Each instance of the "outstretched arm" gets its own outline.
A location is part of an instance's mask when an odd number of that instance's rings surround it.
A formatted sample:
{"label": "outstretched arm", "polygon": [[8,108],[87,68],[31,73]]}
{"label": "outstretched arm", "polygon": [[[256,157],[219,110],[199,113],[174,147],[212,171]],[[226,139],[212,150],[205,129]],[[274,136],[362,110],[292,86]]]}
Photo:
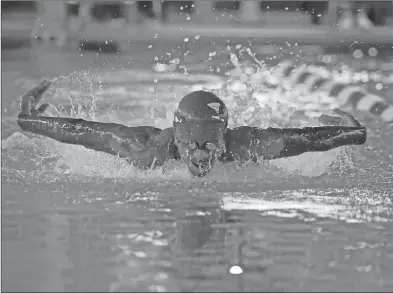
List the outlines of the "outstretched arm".
{"label": "outstretched arm", "polygon": [[236,138],[247,151],[240,153],[241,159],[251,159],[255,160],[259,157],[266,159],[274,159],[299,155],[306,152],[313,152],[328,151],[341,146],[352,145],[358,145],[366,143],[367,133],[366,128],[360,125],[361,124],[350,115],[340,110],[335,111],[345,118],[322,115],[320,119],[320,123],[335,125],[333,126],[312,127],[298,128],[270,128],[264,129],[253,127],[243,127],[232,130],[237,133]]}
{"label": "outstretched arm", "polygon": [[22,130],[45,136],[67,144],[81,145],[93,150],[100,151],[126,158],[144,167],[149,167],[153,163],[154,159],[161,161],[166,159],[165,147],[169,143],[170,137],[169,131],[163,130],[149,126],[131,127],[113,123],[102,123],[80,119],[57,117],[50,117],[40,116],[47,108],[49,104],[43,104],[37,110],[37,105],[43,94],[51,84],[45,80],[22,97],[21,110],[18,115],[17,121]]}

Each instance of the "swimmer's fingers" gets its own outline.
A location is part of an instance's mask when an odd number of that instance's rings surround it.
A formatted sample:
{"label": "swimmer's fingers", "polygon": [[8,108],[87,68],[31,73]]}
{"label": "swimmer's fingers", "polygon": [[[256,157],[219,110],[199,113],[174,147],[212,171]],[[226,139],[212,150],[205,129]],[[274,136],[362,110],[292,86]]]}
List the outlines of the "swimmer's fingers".
{"label": "swimmer's fingers", "polygon": [[331,116],[323,114],[319,117],[319,120],[320,124],[325,125],[341,126],[360,127],[361,125],[352,115],[339,109],[334,109],[333,111],[337,114],[341,116],[342,117],[332,116]]}
{"label": "swimmer's fingers", "polygon": [[46,111],[46,110],[49,106],[49,104],[45,103],[47,104],[42,104],[38,109],[38,113],[41,114]]}
{"label": "swimmer's fingers", "polygon": [[24,95],[22,96],[21,101],[20,112],[18,113],[18,117],[29,116],[37,116],[41,114],[47,109],[49,105],[45,104],[41,105],[38,109],[36,108],[38,103],[42,97],[42,96],[50,86],[51,84],[50,80],[45,79],[44,80],[40,82],[40,83],[30,90]]}
{"label": "swimmer's fingers", "polygon": [[42,104],[38,109],[35,107],[31,108],[31,110],[30,115],[35,117],[41,115],[49,106],[49,104]]}
{"label": "swimmer's fingers", "polygon": [[47,108],[48,110],[49,104],[42,104],[38,109],[36,108],[32,108],[31,111],[30,115],[36,117],[42,114]]}
{"label": "swimmer's fingers", "polygon": [[346,112],[336,108],[333,111],[337,114],[341,116],[342,116],[341,120],[339,125],[344,126],[360,127],[361,125],[352,115]]}
{"label": "swimmer's fingers", "polygon": [[35,103],[36,105],[42,97],[42,96],[47,90],[50,87],[51,83],[49,80],[45,79],[33,88],[28,91],[22,98],[30,96],[34,97]]}
{"label": "swimmer's fingers", "polygon": [[35,109],[35,98],[32,96],[23,96],[21,102],[20,108],[20,112],[18,113],[18,117],[28,116],[32,116],[33,115],[32,110]]}
{"label": "swimmer's fingers", "polygon": [[351,117],[353,116],[348,113],[340,109],[336,108],[334,108],[333,111],[334,112],[339,115],[342,116],[346,117],[351,116]]}
{"label": "swimmer's fingers", "polygon": [[21,103],[20,112],[18,113],[18,117],[28,116],[32,116],[35,117],[41,115],[49,106],[49,104],[42,104],[38,109],[36,108],[35,99],[33,96],[24,96]]}
{"label": "swimmer's fingers", "polygon": [[319,123],[322,125],[331,125],[336,126],[340,125],[340,123],[342,119],[341,117],[331,116],[323,114],[319,117]]}

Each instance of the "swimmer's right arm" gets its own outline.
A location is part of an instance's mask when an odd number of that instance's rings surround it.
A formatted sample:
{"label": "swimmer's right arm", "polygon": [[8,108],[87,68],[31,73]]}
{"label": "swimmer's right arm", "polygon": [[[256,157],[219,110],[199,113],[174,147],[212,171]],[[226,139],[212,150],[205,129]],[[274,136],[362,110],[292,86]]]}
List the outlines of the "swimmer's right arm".
{"label": "swimmer's right arm", "polygon": [[134,127],[128,127],[123,125],[112,123],[104,123],[79,119],[60,117],[46,117],[41,115],[47,108],[49,104],[44,104],[37,108],[37,105],[43,94],[50,85],[49,81],[43,81],[37,86],[22,97],[21,109],[18,115],[17,121],[22,130],[41,135],[54,139],[63,143],[81,145],[87,148],[108,153],[122,157],[144,161],[148,164],[151,149],[156,149],[161,144],[167,143],[167,131],[148,126]]}

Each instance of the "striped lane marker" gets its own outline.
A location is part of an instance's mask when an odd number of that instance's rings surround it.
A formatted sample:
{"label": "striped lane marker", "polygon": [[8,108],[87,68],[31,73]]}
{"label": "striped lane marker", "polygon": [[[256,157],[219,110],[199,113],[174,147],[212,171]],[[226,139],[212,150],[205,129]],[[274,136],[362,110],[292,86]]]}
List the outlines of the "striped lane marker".
{"label": "striped lane marker", "polygon": [[314,92],[320,89],[324,88],[326,83],[330,81],[326,78],[318,76],[318,79],[316,80],[315,81],[312,85],[310,89],[310,92]]}
{"label": "striped lane marker", "polygon": [[350,97],[355,96],[362,96],[364,93],[364,89],[354,85],[349,85],[343,89],[337,96],[338,100],[342,101],[343,104],[348,104],[349,102]]}
{"label": "striped lane marker", "polygon": [[310,70],[306,67],[297,69],[295,65],[290,62],[283,62],[279,67],[277,73],[280,76],[284,79],[289,81],[294,85],[305,85],[306,91],[310,92],[321,91],[328,93],[329,97],[336,98],[341,105],[349,105],[359,111],[367,112],[381,119],[386,122],[393,122],[393,105],[390,105],[384,98],[374,94],[372,94],[360,87],[336,81]]}
{"label": "striped lane marker", "polygon": [[322,78],[316,75],[310,74],[312,75],[307,76],[303,82],[304,87],[310,92],[316,82]]}

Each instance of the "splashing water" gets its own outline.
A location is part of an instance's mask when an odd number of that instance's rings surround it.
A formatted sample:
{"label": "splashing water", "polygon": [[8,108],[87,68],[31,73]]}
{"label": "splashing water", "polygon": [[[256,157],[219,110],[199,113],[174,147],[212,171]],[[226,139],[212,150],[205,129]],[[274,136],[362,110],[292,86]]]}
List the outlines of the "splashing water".
{"label": "splashing water", "polygon": [[[166,86],[165,81],[171,73],[158,75],[152,73],[153,84],[143,83],[143,87],[130,83],[122,83],[122,91],[117,91],[112,87],[105,86],[105,75],[89,71],[81,71],[54,79],[55,89],[49,93],[51,106],[48,112],[50,116],[61,116],[82,118],[88,120],[117,123],[133,126],[140,125],[151,125],[161,128],[171,127],[173,113],[177,103],[183,95],[193,90],[201,89],[210,90],[222,98],[227,105],[230,114],[229,127],[245,125],[260,127],[300,127],[313,125],[316,117],[324,111],[334,108],[336,104],[322,93],[316,93],[312,96],[306,95],[299,89],[292,88],[287,84],[280,84],[274,74],[275,67],[271,68],[257,60],[248,48],[247,52],[254,58],[256,66],[240,64],[235,54],[231,53],[230,59],[235,68],[228,73],[229,77],[225,80],[220,79],[215,84],[197,83],[186,84],[181,79]],[[119,158],[86,149],[81,146],[68,145],[33,135],[26,136],[15,134],[3,141],[3,150],[10,150],[23,145],[28,148],[37,149],[36,156],[42,155],[38,149],[44,149],[45,156],[58,159],[52,171],[58,174],[80,174],[85,176],[121,178],[184,179],[188,178],[185,166],[178,162],[172,162],[156,170],[140,171]],[[239,168],[235,165],[227,167],[219,163],[211,174],[209,180],[239,180],[265,178],[270,171],[272,176],[296,174],[309,177],[319,176],[329,171],[330,166],[340,160],[342,164],[350,164],[343,148],[321,153],[307,153],[296,157],[264,162],[257,166],[247,165],[243,171],[244,175],[239,177]],[[150,113],[150,116],[141,116],[136,109],[141,109],[142,113]],[[132,76],[128,77],[122,74],[122,80],[132,80]],[[176,94],[163,95],[165,90]],[[146,99],[141,99],[140,94],[145,94]],[[37,160],[46,161],[44,156]],[[138,72],[133,72],[134,76],[138,76]],[[135,93],[135,86],[140,90]]]}
{"label": "splashing water", "polygon": [[[64,144],[39,136],[21,132],[15,121],[18,100],[4,99],[12,116],[2,120],[4,129],[10,135],[2,141],[3,237],[6,287],[22,291],[28,288],[37,291],[190,291],[198,289],[209,291],[230,291],[237,287],[241,291],[319,291],[330,290],[333,282],[336,290],[390,290],[391,286],[391,231],[393,163],[390,156],[392,131],[386,126],[361,118],[370,129],[368,145],[364,147],[346,147],[327,152],[304,154],[296,157],[249,164],[217,164],[209,176],[201,179],[190,178],[182,162],[170,162],[157,170],[140,171],[119,158],[77,146]],[[318,115],[335,107],[335,102],[322,93],[309,94],[279,80],[275,74],[275,69],[260,61],[245,47],[237,46],[236,50],[249,54],[251,62],[243,63],[233,52],[231,59],[234,69],[228,72],[226,79],[211,75],[184,75],[174,72],[161,72],[126,70],[86,70],[55,78],[54,86],[43,100],[52,104],[47,115],[81,118],[96,121],[120,123],[129,126],[152,125],[162,128],[171,126],[174,108],[183,95],[195,89],[211,89],[224,100],[230,111],[230,127],[249,125],[261,127],[299,127],[316,125]],[[23,84],[12,89],[10,97],[21,95],[39,80],[24,79]],[[233,267],[240,268],[242,273],[237,275],[229,274]]]}

